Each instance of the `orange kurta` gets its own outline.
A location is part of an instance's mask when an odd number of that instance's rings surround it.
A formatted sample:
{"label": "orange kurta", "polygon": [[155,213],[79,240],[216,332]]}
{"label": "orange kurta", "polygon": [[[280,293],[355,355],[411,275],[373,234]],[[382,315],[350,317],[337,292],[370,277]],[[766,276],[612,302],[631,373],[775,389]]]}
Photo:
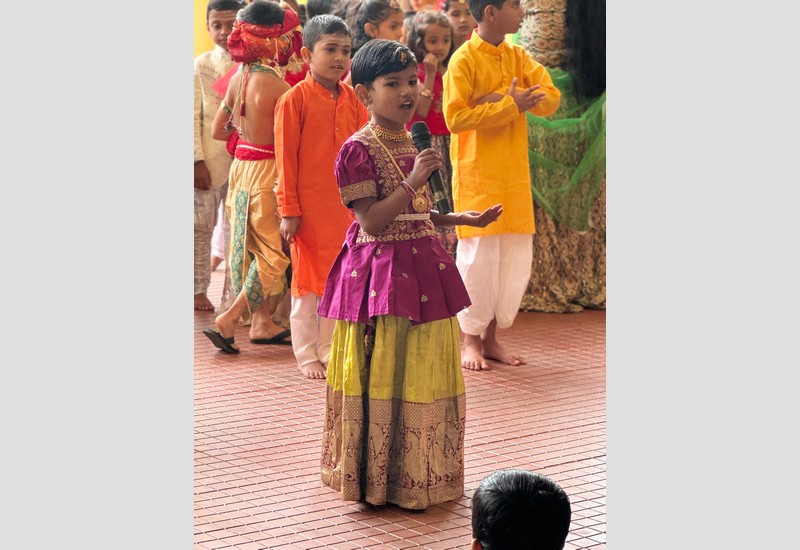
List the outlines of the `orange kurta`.
{"label": "orange kurta", "polygon": [[275,112],[275,144],[278,173],[277,201],[281,217],[300,217],[300,224],[291,247],[292,278],[291,293],[298,298],[310,292],[319,296],[323,294],[327,275],[343,243],[346,232],[353,219],[351,212],[342,205],[334,170],[334,162],[343,142],[365,124],[369,118],[366,109],[358,100],[351,86],[339,82],[339,97],[334,99],[331,92],[315,81],[309,71],[304,79],[279,98]]}

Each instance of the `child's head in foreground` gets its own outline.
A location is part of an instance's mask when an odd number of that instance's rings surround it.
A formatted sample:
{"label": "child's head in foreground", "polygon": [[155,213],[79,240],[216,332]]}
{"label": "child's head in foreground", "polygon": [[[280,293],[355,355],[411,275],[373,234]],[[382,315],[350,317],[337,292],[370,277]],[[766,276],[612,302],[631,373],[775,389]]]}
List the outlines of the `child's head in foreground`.
{"label": "child's head in foreground", "polygon": [[568,496],[556,482],[535,472],[519,469],[506,469],[493,472],[483,479],[472,498],[472,550],[562,550],[569,532],[571,517],[571,506]]}

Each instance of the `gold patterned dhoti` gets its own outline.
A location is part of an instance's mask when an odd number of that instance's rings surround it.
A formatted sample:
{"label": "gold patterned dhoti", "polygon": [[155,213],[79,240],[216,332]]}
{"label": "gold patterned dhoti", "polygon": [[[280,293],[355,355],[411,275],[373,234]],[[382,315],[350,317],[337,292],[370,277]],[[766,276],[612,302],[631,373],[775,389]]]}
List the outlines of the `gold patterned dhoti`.
{"label": "gold patterned dhoti", "polygon": [[289,259],[283,251],[280,234],[280,222],[274,189],[276,180],[276,161],[272,158],[259,160],[246,160],[234,159],[231,166],[226,206],[230,221],[231,233],[229,266],[231,271],[231,283],[234,297],[244,288],[250,315],[258,308],[267,296],[279,295],[286,289],[285,272],[289,264]]}

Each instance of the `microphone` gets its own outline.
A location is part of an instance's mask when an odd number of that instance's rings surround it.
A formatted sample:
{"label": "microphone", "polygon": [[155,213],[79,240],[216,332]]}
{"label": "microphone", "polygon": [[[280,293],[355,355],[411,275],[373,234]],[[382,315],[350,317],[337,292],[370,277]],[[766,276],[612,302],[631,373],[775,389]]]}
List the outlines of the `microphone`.
{"label": "microphone", "polygon": [[[439,169],[433,171],[429,177],[428,182],[433,196],[435,209],[441,214],[447,214],[452,212],[444,190],[444,185]],[[420,151],[431,147],[431,135],[427,124],[423,121],[418,121],[411,125],[410,131],[412,140],[416,148]]]}

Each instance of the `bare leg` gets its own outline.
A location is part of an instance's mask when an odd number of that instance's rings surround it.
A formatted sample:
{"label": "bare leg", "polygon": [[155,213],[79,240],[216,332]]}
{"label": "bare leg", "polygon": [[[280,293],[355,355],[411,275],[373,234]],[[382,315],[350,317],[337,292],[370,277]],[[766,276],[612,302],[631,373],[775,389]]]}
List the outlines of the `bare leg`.
{"label": "bare leg", "polygon": [[[277,335],[286,329],[274,322],[271,315],[269,298],[267,298],[257,310],[252,313],[249,333],[250,339],[268,339]],[[288,337],[283,340],[290,342]]]}
{"label": "bare leg", "polygon": [[487,359],[494,360],[505,364],[514,365],[520,365],[526,363],[524,359],[506,352],[505,348],[499,344],[496,335],[496,321],[494,318],[488,326],[483,336],[482,346],[483,356]]}
{"label": "bare leg", "polygon": [[[241,317],[247,309],[247,301],[244,293],[242,290],[229,308],[215,318],[215,323],[221,335],[226,338],[234,337],[235,327]],[[234,349],[239,349],[234,343],[233,345]]]}
{"label": "bare leg", "polygon": [[217,271],[216,270],[223,261],[224,259],[217,256],[212,255],[210,260],[210,264],[211,270],[212,272]]}
{"label": "bare leg", "polygon": [[482,353],[482,344],[480,335],[476,335],[464,334],[461,353],[461,364],[462,368],[470,370],[489,370],[486,360]]}
{"label": "bare leg", "polygon": [[214,306],[210,301],[205,293],[198,293],[194,295],[194,310],[203,311],[214,311]]}
{"label": "bare leg", "polygon": [[325,379],[326,368],[327,367],[317,360],[298,366],[299,370],[308,378],[313,379]]}

